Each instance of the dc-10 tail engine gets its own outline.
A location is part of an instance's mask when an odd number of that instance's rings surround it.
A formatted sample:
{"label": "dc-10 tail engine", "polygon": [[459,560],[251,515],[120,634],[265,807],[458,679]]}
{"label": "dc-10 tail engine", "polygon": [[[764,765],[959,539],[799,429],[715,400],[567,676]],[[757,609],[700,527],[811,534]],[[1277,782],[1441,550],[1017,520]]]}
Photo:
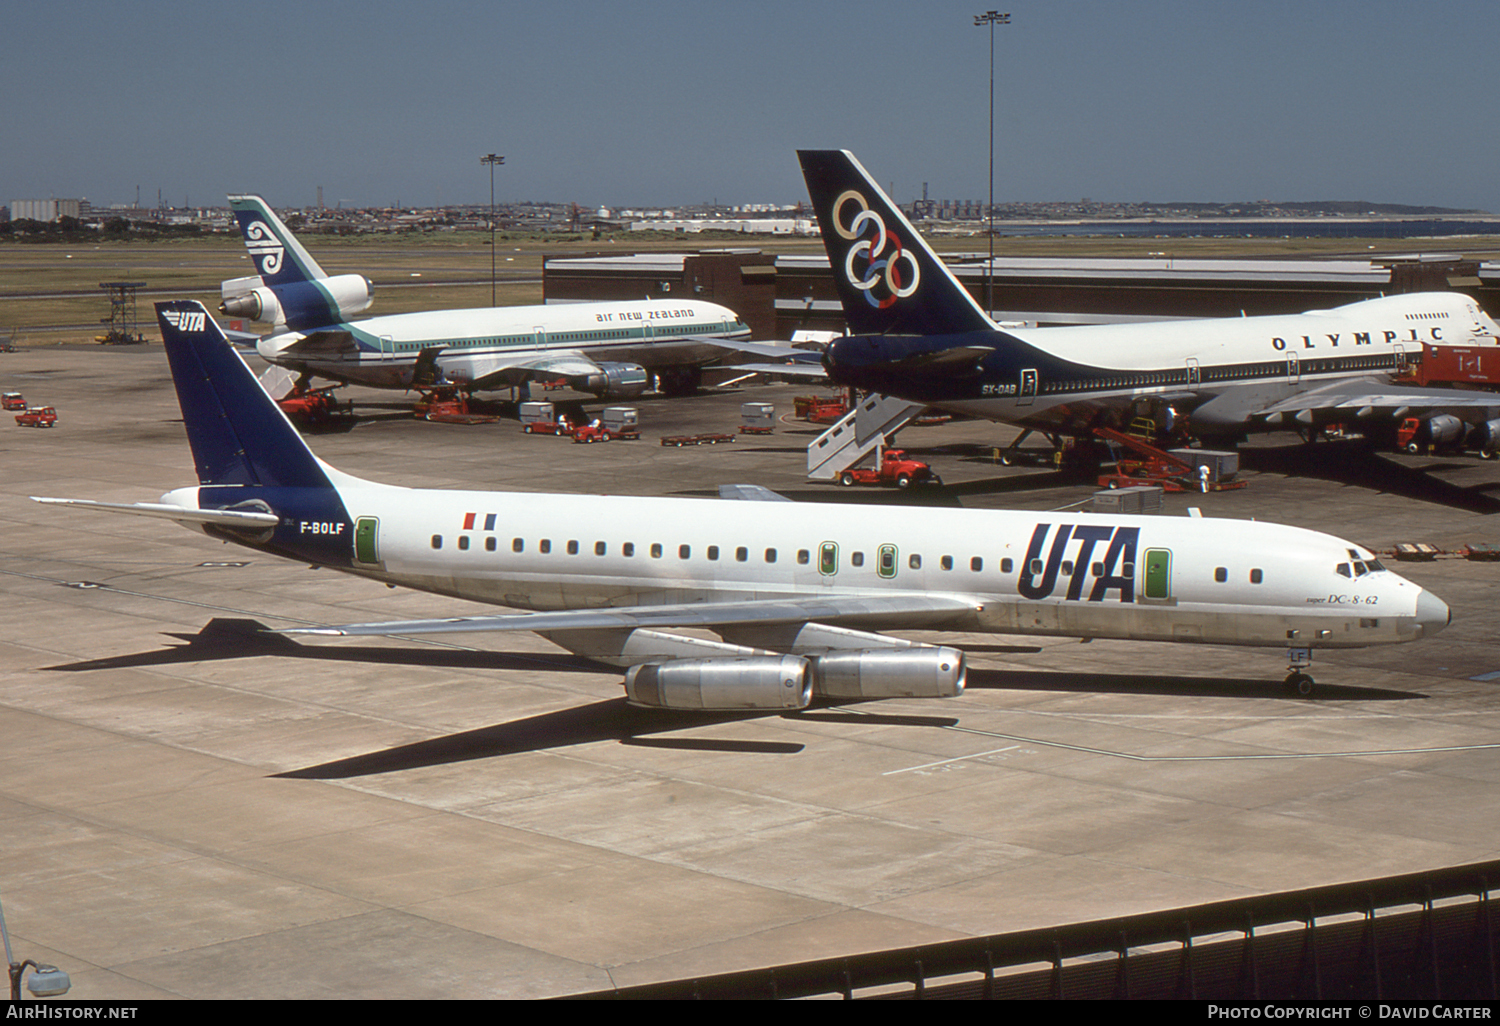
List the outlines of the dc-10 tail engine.
{"label": "dc-10 tail engine", "polygon": [[220,312],[229,317],[242,317],[258,322],[286,326],[294,331],[337,323],[367,309],[373,301],[373,284],[361,274],[347,274],[317,280],[268,287],[259,275],[222,282]]}

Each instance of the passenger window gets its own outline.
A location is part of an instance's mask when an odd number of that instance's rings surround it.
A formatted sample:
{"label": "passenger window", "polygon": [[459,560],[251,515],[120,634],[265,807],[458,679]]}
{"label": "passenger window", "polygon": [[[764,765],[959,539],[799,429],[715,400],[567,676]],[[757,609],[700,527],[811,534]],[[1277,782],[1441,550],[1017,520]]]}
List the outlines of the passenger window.
{"label": "passenger window", "polygon": [[550,539],[543,539],[539,541],[538,549],[541,554],[548,554],[551,550],[551,544]]}
{"label": "passenger window", "polygon": [[914,555],[909,556],[909,567],[914,570],[920,570],[922,565],[922,559],[920,555],[912,554]]}
{"label": "passenger window", "polygon": [[1102,561],[1095,561],[1091,567],[1093,576],[1097,577],[1101,577],[1105,575],[1105,569]]}
{"label": "passenger window", "polygon": [[579,551],[579,543],[575,540],[569,540],[566,547],[566,550],[569,555],[577,555]]}
{"label": "passenger window", "polygon": [[864,557],[863,552],[857,551],[852,553],[851,554],[851,565],[855,567],[863,567]]}
{"label": "passenger window", "polygon": [[810,551],[805,549],[799,549],[797,555],[797,563],[800,565],[807,565],[810,561]]}
{"label": "passenger window", "polygon": [[953,569],[953,558],[949,555],[945,555],[940,558],[940,565],[943,570],[950,571]]}
{"label": "passenger window", "polygon": [[1033,576],[1037,576],[1043,574],[1043,561],[1040,559],[1033,559],[1030,564],[1030,574]]}
{"label": "passenger window", "polygon": [[596,556],[602,556],[606,555],[607,549],[607,544],[601,540],[595,543],[594,549]]}
{"label": "passenger window", "polygon": [[769,548],[765,550],[765,562],[769,564],[775,563],[777,560],[777,550],[774,548]]}
{"label": "passenger window", "polygon": [[742,546],[736,548],[735,556],[736,561],[743,562],[748,561],[748,551],[747,547]]}
{"label": "passenger window", "polygon": [[689,559],[691,551],[690,546],[685,544],[679,546],[679,558],[683,560]]}
{"label": "passenger window", "polygon": [[635,548],[634,544],[631,542],[622,543],[622,555],[626,557],[633,557]]}
{"label": "passenger window", "polygon": [[1072,560],[1064,560],[1061,565],[1061,572],[1063,576],[1072,576],[1074,567]]}
{"label": "passenger window", "polygon": [[650,554],[652,558],[661,558],[663,551],[663,546],[659,543],[652,543],[650,550]]}
{"label": "passenger window", "polygon": [[490,536],[485,539],[485,547],[486,551],[492,552],[496,551],[496,545],[497,547],[496,539],[492,536]]}
{"label": "passenger window", "polygon": [[443,542],[442,536],[434,534],[431,538],[431,545],[432,549],[437,550],[442,548]]}
{"label": "passenger window", "polygon": [[1255,584],[1261,584],[1263,579],[1262,569],[1251,569],[1249,577],[1250,583]]}
{"label": "passenger window", "polygon": [[[1012,558],[1002,558],[1000,566],[1001,572],[1007,574],[1013,571],[1014,564]],[[1096,563],[1095,575],[1099,576],[1102,568],[1102,564]]]}
{"label": "passenger window", "polygon": [[512,545],[513,552],[518,553],[524,552],[524,540],[521,538],[513,538]]}
{"label": "passenger window", "polygon": [[972,557],[970,563],[971,571],[976,572],[982,571],[983,567],[983,558],[975,556],[977,557]]}
{"label": "passenger window", "polygon": [[461,550],[467,550],[469,547],[469,536],[461,536],[458,540],[458,548]]}
{"label": "passenger window", "polygon": [[708,546],[706,554],[708,559],[712,561],[717,561],[719,557],[719,546]]}
{"label": "passenger window", "polygon": [[1216,582],[1221,583],[1227,582],[1228,576],[1227,568],[1223,567],[1217,567],[1214,572],[1214,578]]}

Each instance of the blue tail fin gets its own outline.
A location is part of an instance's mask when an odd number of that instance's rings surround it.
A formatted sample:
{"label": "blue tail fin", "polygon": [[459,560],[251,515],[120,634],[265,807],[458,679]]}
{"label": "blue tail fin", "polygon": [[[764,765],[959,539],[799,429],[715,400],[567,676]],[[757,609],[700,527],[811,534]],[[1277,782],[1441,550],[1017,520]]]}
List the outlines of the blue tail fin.
{"label": "blue tail fin", "polygon": [[332,488],[328,475],[279,408],[270,399],[203,305],[192,300],[155,303],[157,316],[201,485],[258,486],[268,488]]}
{"label": "blue tail fin", "polygon": [[325,279],[327,275],[261,197],[253,195],[229,195],[228,199],[257,270],[268,286],[279,287],[295,283]]}
{"label": "blue tail fin", "polygon": [[851,333],[858,335],[887,333],[930,335],[994,329],[995,325],[848,150],[806,150],[797,152]]}

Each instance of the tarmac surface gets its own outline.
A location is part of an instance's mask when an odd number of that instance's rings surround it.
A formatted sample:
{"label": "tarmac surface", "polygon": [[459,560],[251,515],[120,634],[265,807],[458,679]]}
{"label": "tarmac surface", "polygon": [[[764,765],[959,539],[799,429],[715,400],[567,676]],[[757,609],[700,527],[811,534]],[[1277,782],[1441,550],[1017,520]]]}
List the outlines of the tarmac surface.
{"label": "tarmac surface", "polygon": [[[194,475],[160,347],[126,349],[56,348],[0,355],[0,387],[59,408],[56,429],[0,428],[0,894],[16,957],[58,964],[82,999],[544,997],[1137,912],[1500,857],[1500,666],[1495,611],[1500,565],[1453,558],[1393,567],[1449,602],[1455,622],[1436,638],[1401,646],[1318,655],[1312,699],[1288,697],[1282,650],[922,633],[969,651],[969,690],[958,700],[870,703],[785,715],[697,717],[627,708],[618,679],[532,636],[290,640],[258,629],[494,611],[275,559],[156,520],[38,506],[28,494],[148,502]],[[320,457],[353,474],[416,486],[707,496],[721,483],[756,482],[803,501],[896,501],[1047,510],[1084,502],[1095,488],[1037,469],[999,467],[987,454],[1015,432],[982,422],[907,429],[900,441],[944,477],[943,489],[909,493],[806,483],[804,448],[817,431],[784,421],[774,435],[714,447],[663,449],[660,435],[737,428],[741,401],[771,401],[785,415],[798,388],[771,385],[686,400],[638,400],[645,439],[589,446],[522,434],[513,420],[472,427],[414,422],[398,394],[353,390],[363,417],[353,429],[309,436]],[[1307,448],[1284,437],[1245,449],[1246,490],[1168,497],[1162,515],[1257,517],[1324,529],[1380,550],[1415,540],[1447,549],[1500,540],[1500,463],[1376,456],[1339,442]]]}

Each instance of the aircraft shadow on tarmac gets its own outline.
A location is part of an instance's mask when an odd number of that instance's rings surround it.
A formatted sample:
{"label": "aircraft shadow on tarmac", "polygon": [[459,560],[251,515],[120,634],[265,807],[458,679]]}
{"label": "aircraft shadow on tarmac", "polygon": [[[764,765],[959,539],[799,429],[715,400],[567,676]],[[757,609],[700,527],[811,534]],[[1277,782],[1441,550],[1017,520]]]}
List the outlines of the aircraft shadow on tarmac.
{"label": "aircraft shadow on tarmac", "polygon": [[1240,464],[1244,470],[1326,480],[1350,486],[1361,487],[1473,513],[1488,514],[1500,512],[1500,499],[1486,493],[1500,489],[1500,480],[1470,487],[1456,486],[1433,475],[1439,472],[1467,465],[1467,461],[1432,462],[1421,467],[1405,466],[1384,456],[1367,443],[1355,441],[1329,441],[1310,445],[1305,443],[1272,447],[1248,447],[1240,450]]}
{"label": "aircraft shadow on tarmac", "polygon": [[303,645],[288,636],[277,634],[253,619],[213,618],[198,634],[168,633],[170,637],[186,642],[143,652],[46,667],[50,671],[70,672],[152,666],[263,656],[277,656],[329,661],[409,665],[441,668],[514,670],[543,668],[557,672],[600,672],[601,666],[580,657],[563,654],[493,652],[431,647],[323,646]]}
{"label": "aircraft shadow on tarmac", "polygon": [[979,669],[970,667],[965,688],[971,690],[1003,690],[1158,696],[1251,699],[1271,698],[1315,702],[1353,701],[1392,701],[1428,698],[1423,693],[1392,689],[1318,682],[1309,698],[1290,695],[1283,681],[1246,678],[1173,676],[1137,674],[1076,673],[1056,671],[1004,670]]}

